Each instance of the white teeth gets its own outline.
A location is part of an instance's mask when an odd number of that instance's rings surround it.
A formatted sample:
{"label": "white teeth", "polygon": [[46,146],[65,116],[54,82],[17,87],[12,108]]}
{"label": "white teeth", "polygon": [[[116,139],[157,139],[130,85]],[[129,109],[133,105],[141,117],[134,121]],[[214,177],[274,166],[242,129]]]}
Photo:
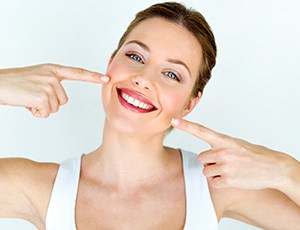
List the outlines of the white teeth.
{"label": "white teeth", "polygon": [[147,109],[147,105],[145,103],[142,107],[143,109]]}
{"label": "white teeth", "polygon": [[127,102],[131,104],[133,104],[133,103],[135,99],[132,97],[128,96]]}
{"label": "white teeth", "polygon": [[133,105],[137,107],[139,107],[139,106],[141,102],[139,100],[135,99],[133,102]]}
{"label": "white teeth", "polygon": [[123,93],[124,99],[128,100],[129,98],[129,96],[128,95]]}
{"label": "white teeth", "polygon": [[145,105],[143,102],[139,104],[139,108],[143,108]]}
{"label": "white teeth", "polygon": [[133,106],[148,110],[152,109],[153,108],[152,106],[140,101],[139,100],[132,97],[131,97],[125,93],[123,92],[121,92],[122,99],[123,97],[128,103],[133,105]]}

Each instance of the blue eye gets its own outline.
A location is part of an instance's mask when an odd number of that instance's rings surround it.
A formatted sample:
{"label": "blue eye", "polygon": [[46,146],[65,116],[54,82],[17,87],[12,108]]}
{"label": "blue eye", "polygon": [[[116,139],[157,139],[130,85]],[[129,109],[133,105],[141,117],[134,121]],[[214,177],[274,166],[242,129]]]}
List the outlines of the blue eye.
{"label": "blue eye", "polygon": [[129,54],[131,53],[125,55],[127,56],[135,61],[142,63],[144,63],[141,57],[136,54]]}
{"label": "blue eye", "polygon": [[176,74],[170,71],[169,71],[165,73],[167,74],[166,75],[170,78],[175,80],[179,82],[180,80]]}

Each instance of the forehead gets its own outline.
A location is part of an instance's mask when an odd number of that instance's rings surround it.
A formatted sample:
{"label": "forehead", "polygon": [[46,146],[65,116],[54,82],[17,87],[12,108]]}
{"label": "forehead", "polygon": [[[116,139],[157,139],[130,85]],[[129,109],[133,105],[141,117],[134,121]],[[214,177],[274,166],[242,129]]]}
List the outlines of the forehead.
{"label": "forehead", "polygon": [[202,62],[202,49],[200,44],[194,35],[182,26],[172,22],[166,20],[161,18],[150,18],[152,19],[147,19],[139,23],[129,34],[125,41],[136,40],[140,41],[147,45],[150,49],[151,54],[155,55],[157,58],[168,59],[177,59],[182,61],[188,65],[190,69],[193,76],[198,76],[199,69]]}

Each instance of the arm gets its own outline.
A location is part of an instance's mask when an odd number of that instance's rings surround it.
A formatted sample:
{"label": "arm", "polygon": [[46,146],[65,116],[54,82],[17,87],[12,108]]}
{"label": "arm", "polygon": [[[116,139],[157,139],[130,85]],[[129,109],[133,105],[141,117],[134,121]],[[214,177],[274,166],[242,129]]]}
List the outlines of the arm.
{"label": "arm", "polygon": [[224,206],[222,213],[219,217],[220,218],[226,217],[235,219],[263,229],[278,230],[294,230],[299,228],[300,224],[300,208],[290,199],[284,194],[277,190],[271,189],[252,190],[230,189],[216,189],[212,188],[211,193],[215,206],[222,205]]}
{"label": "arm", "polygon": [[300,207],[300,162],[295,159],[292,159],[291,162],[290,166],[286,172],[286,180],[283,181],[283,183],[279,183],[277,187],[277,189],[286,195],[292,200]]}
{"label": "arm", "polygon": [[182,120],[178,120],[172,125],[188,132],[211,145],[212,149],[199,154],[198,160],[204,164],[203,173],[208,179],[213,199],[218,217],[231,217],[255,225],[268,229],[296,229],[295,226],[300,226],[300,205],[299,201],[300,181],[300,169],[299,162],[289,155],[260,146],[238,139],[227,136],[216,132],[198,124]]}
{"label": "arm", "polygon": [[14,159],[0,159],[0,218],[20,218],[29,221],[40,229],[44,228],[45,219],[47,208],[55,178],[58,167],[57,164],[42,163],[37,163],[27,159],[16,158]]}
{"label": "arm", "polygon": [[67,103],[68,99],[65,91],[61,83],[64,80],[75,80],[91,82],[100,84],[105,83],[110,79],[108,77],[98,73],[78,68],[69,67],[51,64],[43,64],[41,65],[19,68],[0,70],[0,104],[5,105],[26,107],[34,116],[47,118],[52,113],[58,112],[59,106]]}
{"label": "arm", "polygon": [[[279,230],[283,229],[288,230],[293,230],[299,228],[300,224],[300,210],[299,199],[300,197],[299,192],[300,186],[299,181],[297,182],[293,181],[293,178],[299,178],[300,175],[295,172],[297,172],[296,168],[299,168],[299,162],[295,160],[294,162],[296,167],[290,167],[286,175],[286,180],[280,181],[282,182],[286,181],[286,186],[278,184],[280,189],[253,189],[219,188],[219,189],[212,186],[209,181],[211,194],[219,220],[224,217],[231,218],[265,229]],[[287,191],[285,192],[279,190],[281,189]],[[290,178],[287,176],[293,176]]]}
{"label": "arm", "polygon": [[[26,107],[34,116],[41,117],[47,117],[52,113],[57,112],[59,107],[67,102],[68,98],[61,83],[62,80],[77,80],[91,82],[100,84],[108,81],[108,77],[101,74],[82,69],[50,64],[44,64],[30,67],[0,70],[0,104],[3,105]],[[0,159],[0,217],[22,218],[31,222],[38,226],[43,226],[46,210],[48,204],[57,166],[53,164],[40,164],[24,159]]]}
{"label": "arm", "polygon": [[22,180],[18,180],[18,170],[22,164],[18,164],[21,162],[15,162],[15,164],[12,164],[11,160],[5,159],[1,159],[0,162],[0,217],[13,217],[26,219],[27,214],[20,204],[24,204],[26,206],[30,207],[28,214],[32,212],[32,208],[27,199],[21,188],[23,187],[21,186]]}

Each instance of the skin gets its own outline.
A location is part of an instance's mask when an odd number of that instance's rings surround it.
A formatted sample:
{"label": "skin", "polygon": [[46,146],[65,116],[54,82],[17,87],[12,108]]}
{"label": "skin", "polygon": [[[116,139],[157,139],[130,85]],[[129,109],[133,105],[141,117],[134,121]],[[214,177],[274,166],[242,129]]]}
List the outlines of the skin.
{"label": "skin", "polygon": [[[193,57],[201,58],[201,48],[197,41],[188,31],[174,24],[158,19],[150,19],[138,25],[126,40],[124,45],[110,62],[107,69],[107,74],[111,79],[103,88],[102,98],[106,116],[102,145],[89,155],[83,158],[83,164],[87,164],[86,181],[92,180],[104,185],[105,191],[101,192],[102,196],[98,196],[99,200],[108,201],[101,207],[88,207],[86,202],[82,202],[78,209],[80,213],[84,213],[88,216],[97,214],[94,219],[102,217],[95,226],[116,228],[125,224],[135,228],[145,228],[145,224],[151,226],[166,226],[171,229],[181,229],[184,223],[185,214],[184,205],[185,201],[184,190],[184,184],[181,165],[181,159],[178,151],[164,147],[162,143],[166,131],[170,126],[171,119],[175,116],[182,117],[189,113],[201,97],[196,98],[190,97],[199,67],[199,62],[195,62]],[[116,87],[122,87],[129,88],[143,95],[155,104],[158,109],[150,113],[142,114],[134,113],[124,108],[117,99]],[[191,74],[182,66],[168,62],[169,58],[181,60],[189,66]],[[89,200],[95,196],[79,188],[79,198]],[[181,84],[167,76],[167,71],[175,71],[181,78]],[[125,54],[138,54],[144,62],[137,62]],[[163,220],[157,219],[157,211],[169,218]],[[138,41],[146,45],[150,51],[135,43],[127,43],[133,41]],[[138,217],[135,211],[127,208],[132,206],[139,210]],[[172,48],[180,45],[185,41],[180,50]],[[115,197],[111,197],[109,190],[114,192]],[[88,219],[82,219],[83,223],[88,224]],[[80,228],[80,216],[77,224]],[[139,124],[144,124],[142,130]],[[116,213],[109,211],[117,209]],[[144,31],[145,27],[152,28]],[[99,185],[99,190],[104,190]],[[161,31],[155,34],[154,31]],[[173,196],[168,195],[173,192]],[[162,40],[160,37],[167,38]],[[170,46],[171,41],[174,45]]]}
{"label": "skin", "polygon": [[69,67],[51,64],[45,64],[29,67],[0,70],[0,76],[6,76],[1,78],[0,84],[1,90],[1,94],[0,105],[7,105],[25,107],[35,116],[45,118],[51,114],[57,112],[60,106],[66,104],[68,100],[66,93],[61,83],[64,80],[73,80],[97,83],[104,83],[108,81],[108,77],[98,73],[79,68]]}
{"label": "skin", "polygon": [[[142,22],[129,35],[124,44],[114,58],[109,61],[106,75],[110,76],[110,81],[103,86],[102,100],[106,115],[102,144],[92,153],[84,155],[83,159],[76,206],[76,223],[78,229],[97,229],[101,228],[124,229],[159,229],[182,229],[185,221],[185,193],[180,153],[175,149],[164,147],[162,143],[166,131],[170,126],[172,118],[179,118],[171,123],[175,127],[192,134],[210,144],[212,149],[199,155],[199,161],[205,165],[203,173],[208,179],[212,199],[219,220],[224,217],[234,218],[267,229],[295,229],[300,223],[299,193],[300,181],[299,162],[286,154],[278,152],[218,133],[202,126],[181,119],[193,110],[201,96],[190,97],[200,65],[202,49],[196,39],[185,28],[156,17]],[[21,69],[4,70],[0,72],[0,102],[4,104],[27,107],[36,117],[47,117],[68,100],[60,82],[64,80],[80,80],[98,83],[105,83],[100,79],[103,75],[83,70],[54,65],[43,65]],[[0,217],[17,217],[30,221],[40,229],[44,229],[46,212],[58,165],[49,163],[43,164],[24,159],[0,159]],[[118,101],[116,87],[130,88],[153,102],[158,109],[150,113],[135,113],[123,107]],[[180,60],[188,66],[189,70],[181,65],[172,63],[170,59]],[[170,77],[170,70],[180,77],[180,83]],[[147,46],[146,48],[133,41],[138,41]],[[138,55],[141,59],[137,59],[132,54]],[[13,100],[9,92],[13,92]],[[10,90],[4,90],[8,85]],[[21,97],[16,97],[17,92]]]}
{"label": "skin", "polygon": [[297,229],[300,223],[300,163],[292,157],[284,153],[272,150],[262,146],[255,145],[245,141],[222,134],[216,132],[199,124],[184,120],[176,119],[172,121],[174,127],[189,133],[206,142],[211,146],[210,150],[200,153],[197,160],[204,165],[203,173],[207,178],[210,188],[211,195],[214,203],[216,212],[219,219],[225,217],[233,218],[264,229]]}

